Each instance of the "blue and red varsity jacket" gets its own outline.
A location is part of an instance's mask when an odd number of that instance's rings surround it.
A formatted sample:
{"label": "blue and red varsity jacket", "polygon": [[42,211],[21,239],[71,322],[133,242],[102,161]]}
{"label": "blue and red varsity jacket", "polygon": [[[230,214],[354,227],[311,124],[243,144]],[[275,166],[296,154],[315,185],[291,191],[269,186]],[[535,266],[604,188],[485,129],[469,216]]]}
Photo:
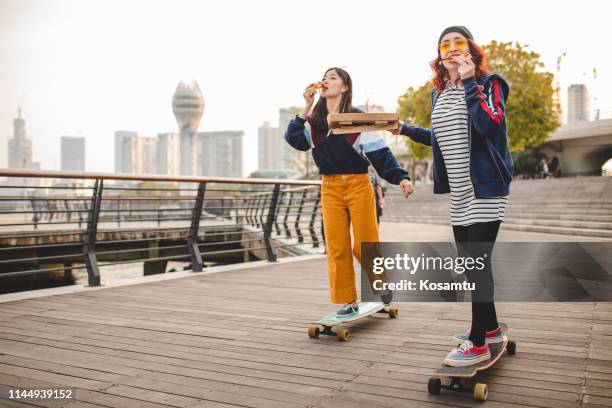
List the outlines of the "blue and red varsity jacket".
{"label": "blue and red varsity jacket", "polygon": [[[473,185],[476,198],[483,198],[505,196],[509,195],[509,187],[512,179],[513,169],[513,163],[508,144],[506,128],[505,104],[509,94],[509,85],[499,74],[485,75],[480,81],[473,77],[462,80],[464,88],[469,121],[468,132],[470,177]],[[447,170],[433,130],[409,125],[405,123],[401,130],[401,134],[409,137],[419,143],[432,147],[433,158],[434,194],[442,194],[450,192]],[[432,92],[432,111],[439,94],[435,88]]]}

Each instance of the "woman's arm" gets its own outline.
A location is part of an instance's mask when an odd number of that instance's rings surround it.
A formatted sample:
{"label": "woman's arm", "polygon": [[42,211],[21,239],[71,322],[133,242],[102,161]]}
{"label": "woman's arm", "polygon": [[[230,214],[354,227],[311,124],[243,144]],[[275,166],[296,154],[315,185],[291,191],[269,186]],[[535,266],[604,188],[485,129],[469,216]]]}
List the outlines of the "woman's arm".
{"label": "woman's arm", "polygon": [[308,130],[305,125],[309,112],[314,102],[314,89],[312,86],[308,86],[303,93],[303,97],[305,101],[305,105],[301,112],[293,119],[290,122],[284,136],[286,141],[293,147],[298,150],[305,151],[309,150],[313,145],[312,138]]}
{"label": "woman's arm", "polygon": [[474,76],[462,80],[465,90],[465,97],[467,108],[473,124],[479,134],[487,136],[494,136],[505,121],[505,107],[503,90],[499,80],[495,79],[489,82],[485,87],[477,83]]}
{"label": "woman's arm", "polygon": [[305,120],[298,115],[290,121],[290,122],[284,136],[285,140],[294,148],[298,150],[304,151],[308,151],[313,145],[311,136],[305,126]]}
{"label": "woman's arm", "polygon": [[395,157],[387,145],[380,132],[364,132],[359,135],[356,145],[361,149],[361,153],[366,155],[367,159],[374,167],[378,175],[390,183],[397,185],[404,179],[410,180],[407,172],[401,168]]}
{"label": "woman's arm", "polygon": [[431,129],[422,128],[417,126],[412,126],[400,121],[400,134],[408,137],[415,141],[424,145],[431,146]]}

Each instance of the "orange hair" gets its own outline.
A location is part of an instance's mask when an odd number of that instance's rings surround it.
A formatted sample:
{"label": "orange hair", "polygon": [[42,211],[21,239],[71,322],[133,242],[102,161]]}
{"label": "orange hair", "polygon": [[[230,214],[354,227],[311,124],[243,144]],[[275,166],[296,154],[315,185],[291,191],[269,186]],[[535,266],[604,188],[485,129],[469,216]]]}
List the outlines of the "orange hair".
{"label": "orange hair", "polygon": [[[486,57],[484,53],[484,49],[476,44],[472,39],[467,39],[472,59],[475,65],[475,74],[477,81],[489,72]],[[436,59],[430,63],[431,68],[434,73],[432,80],[434,88],[440,93],[446,87],[446,83],[450,78],[449,72],[441,63],[442,59],[441,58],[439,48],[438,50]]]}

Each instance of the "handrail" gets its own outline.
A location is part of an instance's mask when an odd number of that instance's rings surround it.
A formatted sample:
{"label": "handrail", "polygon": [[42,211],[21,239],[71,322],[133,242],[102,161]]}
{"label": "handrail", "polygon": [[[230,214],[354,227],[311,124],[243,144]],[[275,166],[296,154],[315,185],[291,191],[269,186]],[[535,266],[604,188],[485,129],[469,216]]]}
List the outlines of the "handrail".
{"label": "handrail", "polygon": [[206,183],[250,184],[271,184],[312,186],[321,184],[320,180],[303,180],[281,179],[247,178],[214,177],[194,176],[174,176],[146,174],[106,173],[82,172],[47,170],[13,169],[0,168],[0,177],[26,177],[49,178],[82,179],[126,180],[137,181],[154,181]]}
{"label": "handrail", "polygon": [[[321,181],[315,180],[261,179],[244,178],[173,176],[145,174],[120,174],[22,169],[0,169],[0,263],[2,267],[0,278],[15,278],[35,274],[86,269],[89,286],[101,285],[100,266],[144,261],[144,273],[160,273],[158,265],[174,259],[189,264],[192,271],[201,271],[206,260],[214,262],[215,257],[243,253],[246,260],[253,255],[275,262],[281,249],[286,253],[295,253],[297,247],[305,244],[317,248],[324,239],[321,210],[319,205]],[[177,187],[171,189],[166,185],[127,185],[124,193],[123,183],[113,185],[112,180],[173,182]],[[79,179],[88,181],[63,183],[53,179]],[[77,191],[71,186],[62,184],[92,185]],[[46,184],[52,184],[52,193],[44,190]],[[149,242],[144,249],[135,244]],[[164,195],[154,195],[155,190],[164,191]],[[314,223],[320,223],[321,232],[317,231]],[[85,266],[75,266],[83,261]],[[185,183],[193,183],[195,189]],[[80,245],[81,253],[75,250]],[[225,191],[229,194],[216,194]]]}

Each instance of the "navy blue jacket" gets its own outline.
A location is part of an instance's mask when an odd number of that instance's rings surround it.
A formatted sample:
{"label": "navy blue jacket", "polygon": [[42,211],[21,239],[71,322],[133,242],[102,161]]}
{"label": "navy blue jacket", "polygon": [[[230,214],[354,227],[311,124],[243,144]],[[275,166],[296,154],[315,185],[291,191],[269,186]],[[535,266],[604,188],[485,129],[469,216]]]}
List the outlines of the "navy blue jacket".
{"label": "navy blue jacket", "polygon": [[[470,149],[470,175],[476,198],[484,198],[504,196],[508,195],[513,172],[513,163],[509,149],[506,130],[505,104],[509,94],[509,87],[506,81],[500,76],[496,74],[484,76],[479,84],[474,77],[462,80],[464,88],[469,121],[468,132],[468,141]],[[434,194],[442,194],[450,192],[447,170],[433,130],[404,124],[400,132],[417,142],[432,147],[433,156]],[[432,111],[439,94],[434,88],[432,92]]]}
{"label": "navy blue jacket", "polygon": [[[313,129],[309,131],[305,125],[306,121],[297,115],[290,122],[284,137],[289,144],[296,149],[304,151],[311,149],[313,158],[319,169],[319,173],[324,175],[343,174],[363,174],[368,173],[368,167],[371,163],[379,175],[391,184],[399,184],[402,179],[409,179],[408,174],[399,164],[387,145],[380,132],[368,132],[339,135],[327,135],[327,128],[322,132],[318,132]],[[360,109],[353,108],[353,113],[364,113]]]}

